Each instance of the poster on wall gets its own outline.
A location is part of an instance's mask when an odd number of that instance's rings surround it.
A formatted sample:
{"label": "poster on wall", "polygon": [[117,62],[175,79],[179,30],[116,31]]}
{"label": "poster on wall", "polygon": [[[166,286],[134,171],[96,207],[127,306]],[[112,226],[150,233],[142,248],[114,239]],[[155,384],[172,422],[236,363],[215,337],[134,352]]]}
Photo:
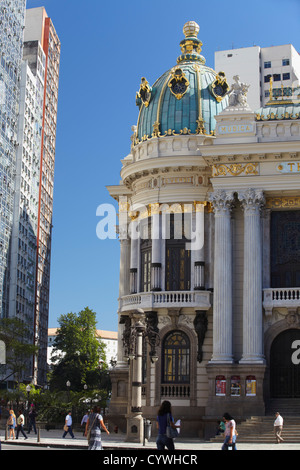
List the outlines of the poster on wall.
{"label": "poster on wall", "polygon": [[246,377],[246,396],[256,396],[256,380],[255,376],[250,376]]}
{"label": "poster on wall", "polygon": [[217,376],[216,379],[215,386],[215,390],[216,396],[225,396],[226,394],[226,380],[225,376]]}
{"label": "poster on wall", "polygon": [[241,389],[240,378],[239,376],[232,376],[231,379],[231,396],[240,396]]}

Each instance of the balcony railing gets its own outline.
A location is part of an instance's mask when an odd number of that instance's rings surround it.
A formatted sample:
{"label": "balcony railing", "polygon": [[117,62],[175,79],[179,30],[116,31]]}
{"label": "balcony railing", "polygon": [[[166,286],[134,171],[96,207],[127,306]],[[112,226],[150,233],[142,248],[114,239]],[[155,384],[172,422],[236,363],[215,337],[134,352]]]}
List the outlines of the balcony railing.
{"label": "balcony railing", "polygon": [[131,311],[138,308],[145,309],[176,307],[189,307],[198,308],[202,310],[208,310],[211,306],[211,297],[212,295],[210,291],[163,291],[159,292],[144,292],[123,296],[119,302],[119,308],[121,312]]}
{"label": "balcony railing", "polygon": [[300,307],[300,290],[299,286],[294,288],[276,288],[264,289],[263,294],[263,306],[265,310],[267,315],[272,313],[272,309],[276,307],[278,308],[282,307],[291,308],[295,308]]}
{"label": "balcony railing", "polygon": [[189,398],[190,396],[190,385],[186,384],[181,384],[177,385],[175,384],[172,384],[168,385],[161,385],[161,398]]}

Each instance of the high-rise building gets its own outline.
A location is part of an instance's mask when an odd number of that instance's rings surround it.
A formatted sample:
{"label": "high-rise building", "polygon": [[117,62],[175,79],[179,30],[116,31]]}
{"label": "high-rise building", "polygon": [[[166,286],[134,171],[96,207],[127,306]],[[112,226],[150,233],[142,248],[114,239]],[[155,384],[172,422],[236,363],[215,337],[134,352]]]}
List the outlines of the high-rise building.
{"label": "high-rise building", "polygon": [[[1,316],[21,319],[29,332],[26,341],[39,346],[38,354],[23,371],[23,380],[39,384],[46,382],[49,299],[51,238],[56,130],[60,52],[60,43],[53,25],[44,8],[27,10],[25,20],[25,1],[22,9],[17,8],[20,2],[14,1],[13,13],[19,12],[19,28],[18,53],[9,49],[11,32],[8,26],[17,23],[2,7],[1,12],[7,24],[0,34],[4,36],[5,31],[10,32],[6,39],[7,47],[3,50],[1,66],[6,74],[5,88],[6,92],[2,97],[1,115],[2,119],[1,150],[1,188],[3,195],[1,199],[1,283],[2,309]],[[7,52],[8,58],[3,60]],[[11,65],[13,59],[15,66]]]}
{"label": "high-rise building", "polygon": [[18,124],[20,89],[19,85],[21,74],[21,68],[25,10],[26,0],[2,0],[0,8],[0,124],[0,317],[8,317],[9,308],[10,255],[13,220],[16,165],[16,154],[18,147]]}
{"label": "high-rise building", "polygon": [[273,98],[280,100],[300,93],[300,56],[292,44],[267,47],[262,48],[258,46],[219,51],[215,52],[215,70],[224,72],[228,80],[232,82],[233,76],[239,75],[242,82],[247,82],[250,86],[248,94],[248,103],[251,109],[254,111],[268,102],[270,97],[270,85],[272,80],[271,90]]}
{"label": "high-rise building", "polygon": [[47,362],[48,326],[50,279],[50,266],[52,222],[54,176],[56,133],[60,55],[60,42],[52,22],[43,7],[27,10],[24,39],[24,50],[30,57],[30,51],[39,49],[36,43],[40,43],[45,56],[45,69],[44,96],[42,114],[42,125],[38,205],[36,265],[35,288],[35,303],[34,336],[35,344],[39,345],[39,353],[35,360],[33,371],[33,381],[41,384],[46,382]]}

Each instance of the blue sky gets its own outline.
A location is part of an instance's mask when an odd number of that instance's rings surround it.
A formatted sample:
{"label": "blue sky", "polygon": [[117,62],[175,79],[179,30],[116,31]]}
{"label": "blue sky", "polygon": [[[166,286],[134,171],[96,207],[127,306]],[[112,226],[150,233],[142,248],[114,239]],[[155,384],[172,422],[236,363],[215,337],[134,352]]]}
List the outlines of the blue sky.
{"label": "blue sky", "polygon": [[215,0],[210,2],[198,0],[155,0],[144,2],[133,0],[121,1],[83,0],[27,0],[27,9],[44,6],[54,25],[62,44],[60,75],[55,174],[50,307],[49,327],[58,326],[57,319],[62,313],[78,312],[87,306],[97,312],[98,329],[117,330],[117,323],[119,264],[119,240],[99,240],[96,235],[96,226],[100,219],[96,215],[96,209],[100,204],[113,203],[105,186],[118,184],[120,179],[121,160],[130,152],[131,126],[137,123],[138,109],[135,104],[135,95],[139,88],[141,77],[145,76],[151,85],[155,80],[176,63],[176,59],[180,55],[179,42],[184,38],[182,30],[185,21],[194,20],[200,25],[199,39],[203,42],[202,52],[208,65],[214,68],[214,51],[257,45],[264,47],[291,43],[300,52],[300,0],[253,0],[248,2]]}

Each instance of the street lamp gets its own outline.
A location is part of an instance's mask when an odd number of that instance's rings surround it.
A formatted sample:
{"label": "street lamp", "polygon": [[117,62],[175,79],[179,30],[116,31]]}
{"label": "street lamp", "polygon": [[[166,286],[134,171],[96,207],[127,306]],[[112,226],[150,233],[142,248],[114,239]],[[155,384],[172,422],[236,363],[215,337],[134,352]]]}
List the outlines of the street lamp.
{"label": "street lamp", "polygon": [[68,397],[68,403],[70,400],[70,388],[71,384],[69,380],[66,382]]}
{"label": "street lamp", "polygon": [[143,428],[142,405],[142,370],[143,348],[143,333],[145,329],[144,325],[138,320],[132,330],[133,347],[129,353],[129,357],[133,362],[132,387],[132,399],[127,432],[127,436],[128,440],[133,440],[139,442],[143,442]]}
{"label": "street lamp", "polygon": [[[150,350],[149,354],[151,363],[155,363],[159,359],[156,353],[156,349],[159,344],[159,336],[156,321],[155,313],[151,312],[145,313],[142,309],[138,309],[138,317],[134,325],[135,326],[130,326],[130,331],[125,334],[123,338],[127,338],[127,342],[124,341],[124,345],[127,352],[127,355],[132,364],[132,380],[131,384],[132,388],[131,405],[128,416],[127,427],[127,440],[141,443],[143,442],[144,426],[144,422],[142,414],[142,382],[143,360],[143,338],[147,339],[150,346]],[[141,313],[145,318],[145,326],[141,319]]]}
{"label": "street lamp", "polygon": [[29,408],[29,399],[31,388],[32,387],[28,384],[26,387],[27,397],[27,418],[28,420]]}

